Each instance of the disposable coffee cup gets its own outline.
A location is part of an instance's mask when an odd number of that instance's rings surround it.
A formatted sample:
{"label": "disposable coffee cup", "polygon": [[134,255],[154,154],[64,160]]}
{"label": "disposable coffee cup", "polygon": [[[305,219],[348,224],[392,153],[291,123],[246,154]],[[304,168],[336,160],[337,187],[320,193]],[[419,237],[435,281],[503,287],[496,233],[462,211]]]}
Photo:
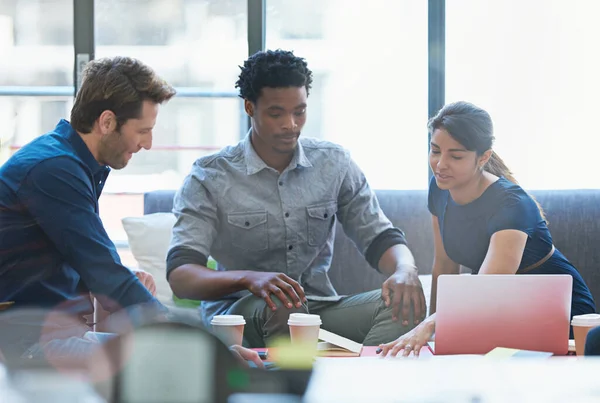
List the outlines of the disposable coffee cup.
{"label": "disposable coffee cup", "polygon": [[584,351],[586,338],[588,333],[592,328],[600,326],[600,314],[594,314],[577,315],[572,318],[571,324],[573,328],[573,332],[575,341],[576,353],[579,356],[584,356]]}
{"label": "disposable coffee cup", "polygon": [[301,344],[316,349],[319,336],[320,327],[322,323],[319,315],[298,313],[294,313],[289,315],[288,323],[290,334],[292,344]]}
{"label": "disposable coffee cup", "polygon": [[229,346],[237,344],[238,345],[242,345],[244,328],[246,322],[243,316],[239,315],[217,315],[212,318],[211,323],[214,332],[225,344]]}

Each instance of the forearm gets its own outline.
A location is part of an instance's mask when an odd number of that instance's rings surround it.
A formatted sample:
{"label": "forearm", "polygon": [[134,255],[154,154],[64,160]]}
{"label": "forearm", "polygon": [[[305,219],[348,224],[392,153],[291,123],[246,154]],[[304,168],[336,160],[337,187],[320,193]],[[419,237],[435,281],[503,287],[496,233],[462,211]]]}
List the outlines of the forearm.
{"label": "forearm", "polygon": [[404,244],[396,244],[387,249],[381,257],[378,266],[380,271],[388,276],[393,274],[400,269],[413,270],[417,273],[417,269],[414,258],[408,247]]}
{"label": "forearm", "polygon": [[437,293],[437,287],[438,279],[440,275],[458,275],[460,272],[460,266],[452,261],[446,258],[447,259],[436,257],[435,256],[432,272],[431,294],[430,301],[430,313],[436,313]]}
{"label": "forearm", "polygon": [[422,325],[422,326],[426,326],[429,327],[432,334],[435,334],[436,320],[436,315],[437,314],[433,313],[423,320]]}
{"label": "forearm", "polygon": [[182,298],[198,300],[213,300],[221,298],[224,296],[247,288],[245,281],[245,271],[223,271],[213,270],[201,265],[195,264],[185,264],[173,270],[169,275],[169,283],[174,293],[178,298]]}

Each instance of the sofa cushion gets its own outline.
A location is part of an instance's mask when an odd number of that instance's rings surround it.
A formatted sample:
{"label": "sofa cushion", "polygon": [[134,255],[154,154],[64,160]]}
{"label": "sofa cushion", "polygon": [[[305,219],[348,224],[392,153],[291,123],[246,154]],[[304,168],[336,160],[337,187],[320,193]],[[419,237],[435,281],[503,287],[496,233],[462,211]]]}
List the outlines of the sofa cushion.
{"label": "sofa cushion", "polygon": [[122,219],[122,224],[127,235],[130,249],[138,264],[139,269],[146,271],[152,274],[155,280],[157,288],[157,299],[164,304],[169,305],[173,305],[173,295],[167,280],[166,279],[166,258],[171,238],[171,234],[173,226],[176,220],[173,213],[168,213],[163,212],[159,213],[149,214],[141,217],[127,217]]}
{"label": "sofa cushion", "polygon": [[545,212],[554,244],[579,271],[594,296],[597,306],[600,302],[600,248],[597,243],[600,238],[600,189],[591,189],[587,190],[536,190],[530,192],[541,205]]}
{"label": "sofa cushion", "polygon": [[[600,300],[600,272],[598,268],[600,260],[600,247],[596,244],[600,236],[600,190],[538,190],[529,192],[540,202],[546,213],[554,243],[559,250],[575,265],[590,288],[596,300]],[[427,208],[427,191],[393,190],[378,190],[376,193],[382,209],[394,225],[405,232],[408,244],[415,257],[416,262],[421,274],[431,273],[433,258],[433,239],[430,215]],[[385,277],[369,266],[354,245],[346,236],[338,222],[336,229],[334,256],[330,272],[332,283],[340,293],[348,294],[371,290],[380,287]],[[144,196],[144,214],[159,212],[172,212],[174,191],[170,190],[148,192]]]}
{"label": "sofa cushion", "polygon": [[[425,274],[431,273],[433,258],[433,238],[430,213],[427,208],[427,191],[404,191],[386,190],[375,192],[383,212],[394,225],[404,231],[409,247],[413,254],[420,273]],[[345,234],[339,221],[336,226],[336,233],[334,247],[334,255],[330,272],[330,278],[337,291],[341,294],[350,294],[368,291],[379,288],[386,277],[377,271],[369,265],[353,243]]]}

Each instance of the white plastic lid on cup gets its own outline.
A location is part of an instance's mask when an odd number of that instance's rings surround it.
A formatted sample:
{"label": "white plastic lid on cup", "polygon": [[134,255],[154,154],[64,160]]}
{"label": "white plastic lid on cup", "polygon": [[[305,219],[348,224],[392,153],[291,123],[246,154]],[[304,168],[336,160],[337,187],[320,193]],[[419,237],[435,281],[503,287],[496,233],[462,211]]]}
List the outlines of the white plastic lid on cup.
{"label": "white plastic lid on cup", "polygon": [[242,315],[215,315],[211,321],[211,325],[226,326],[232,326],[245,325],[246,321]]}
{"label": "white plastic lid on cup", "polygon": [[572,318],[571,325],[574,326],[578,326],[591,327],[600,326],[600,314],[591,313],[591,314],[577,315]]}
{"label": "white plastic lid on cup", "polygon": [[291,313],[288,320],[288,325],[299,326],[313,326],[322,324],[321,319],[319,315],[299,313]]}

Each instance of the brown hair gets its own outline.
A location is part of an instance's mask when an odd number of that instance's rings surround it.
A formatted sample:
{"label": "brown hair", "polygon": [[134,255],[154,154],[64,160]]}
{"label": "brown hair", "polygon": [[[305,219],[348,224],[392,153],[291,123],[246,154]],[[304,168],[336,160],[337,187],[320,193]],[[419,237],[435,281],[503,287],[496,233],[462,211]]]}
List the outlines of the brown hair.
{"label": "brown hair", "polygon": [[148,66],[133,58],[117,56],[117,57],[99,59],[91,61],[84,70],[81,87],[76,96],[71,113],[70,122],[74,129],[81,133],[90,133],[95,122],[104,111],[109,110],[116,114],[117,124],[117,129],[129,119],[138,118],[141,113],[143,101],[148,100],[158,104],[168,101],[175,95],[176,91],[160,77]]}
{"label": "brown hair", "polygon": [[[442,128],[446,130],[451,136],[468,150],[476,152],[477,156],[480,156],[488,150],[492,149],[495,138],[493,134],[493,124],[490,115],[484,110],[468,102],[460,101],[445,105],[428,123],[428,128],[431,135],[437,129]],[[500,157],[493,150],[491,156],[484,167],[484,170],[498,177],[504,177],[511,182],[518,185],[517,181],[514,177],[511,171]],[[543,209],[537,201],[530,195],[538,207],[542,218],[547,222]]]}
{"label": "brown hair", "polygon": [[491,156],[489,159],[484,168],[488,172],[499,177],[502,176],[506,178],[506,179],[515,184],[518,184],[518,181],[514,178],[513,174],[501,158],[493,150]]}

